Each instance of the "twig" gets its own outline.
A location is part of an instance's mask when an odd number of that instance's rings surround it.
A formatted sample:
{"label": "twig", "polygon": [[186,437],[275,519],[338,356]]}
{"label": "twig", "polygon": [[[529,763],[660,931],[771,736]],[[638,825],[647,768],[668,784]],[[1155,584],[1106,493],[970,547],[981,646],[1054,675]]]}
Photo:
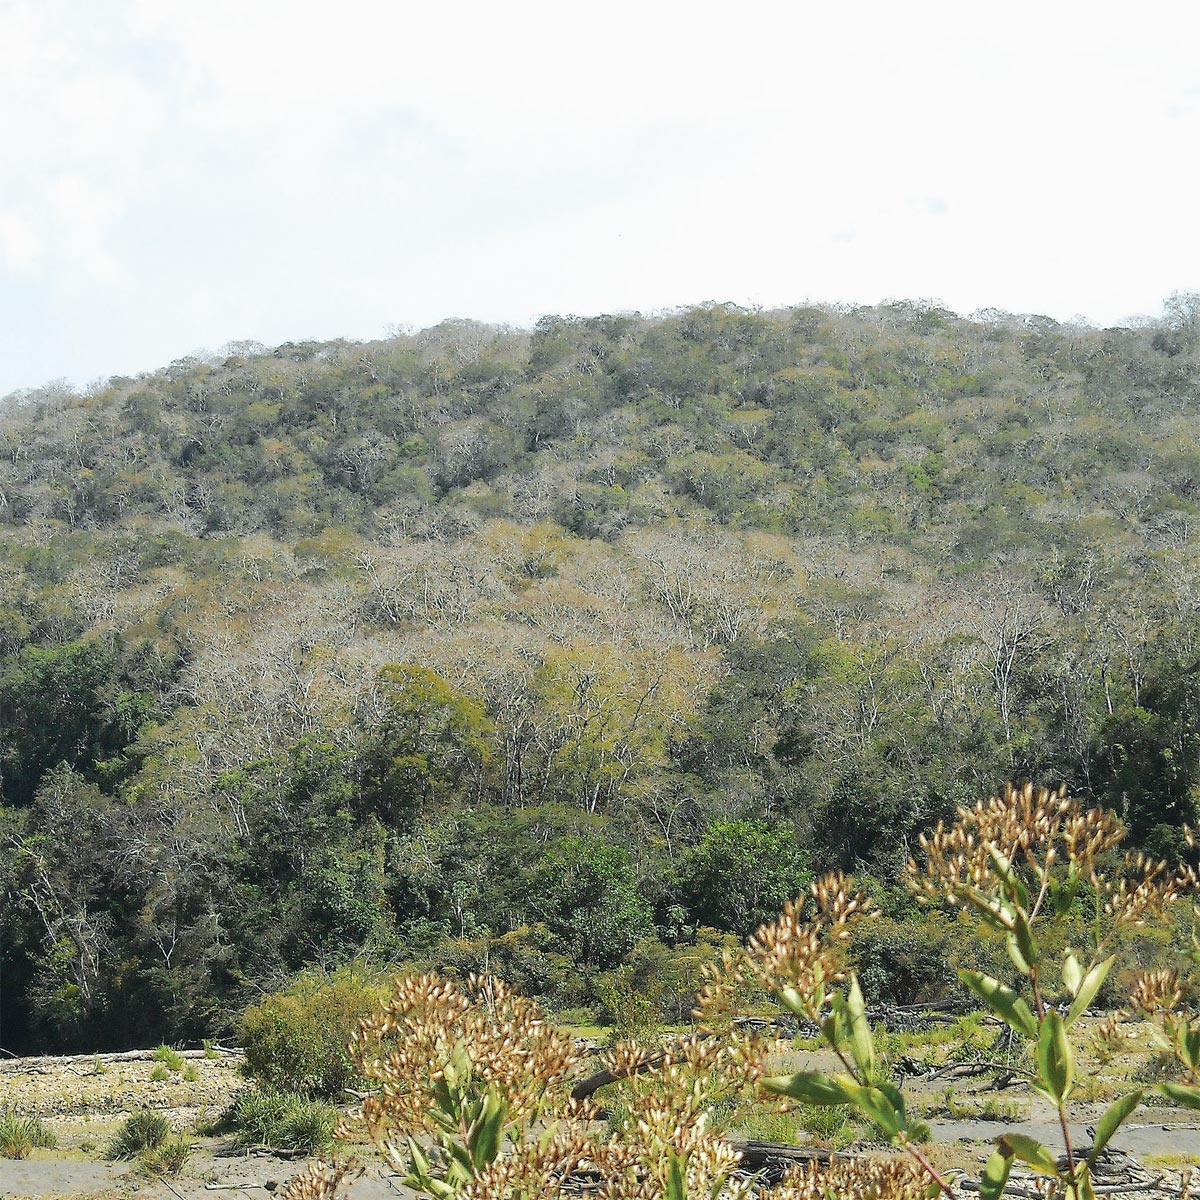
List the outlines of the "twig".
{"label": "twig", "polygon": [[[1164,1176],[1159,1176],[1152,1181],[1132,1182],[1116,1184],[1093,1184],[1094,1195],[1116,1195],[1152,1191],[1156,1191],[1178,1196],[1182,1195],[1182,1190],[1163,1183]],[[1011,1196],[1031,1200],[1044,1200],[1044,1192],[1010,1183],[1004,1193],[1006,1197]],[[979,1192],[982,1186],[975,1180],[960,1180],[957,1186],[972,1192]]]}

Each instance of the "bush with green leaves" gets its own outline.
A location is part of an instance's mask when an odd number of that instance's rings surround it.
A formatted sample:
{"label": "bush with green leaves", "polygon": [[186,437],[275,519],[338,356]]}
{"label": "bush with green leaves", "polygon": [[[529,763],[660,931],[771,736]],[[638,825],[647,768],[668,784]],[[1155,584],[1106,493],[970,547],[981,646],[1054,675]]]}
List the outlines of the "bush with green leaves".
{"label": "bush with green leaves", "polygon": [[[960,969],[959,980],[1031,1050],[1032,1089],[1055,1108],[1065,1153],[1061,1154],[1034,1138],[1014,1131],[1002,1135],[976,1187],[983,1200],[1004,1196],[1014,1163],[1021,1163],[1047,1179],[1048,1195],[1080,1200],[1094,1198],[1093,1167],[1109,1142],[1143,1101],[1144,1089],[1136,1088],[1112,1102],[1097,1122],[1091,1145],[1079,1147],[1072,1138],[1067,1109],[1078,1082],[1072,1030],[1098,995],[1115,962],[1114,944],[1122,931],[1161,916],[1198,882],[1194,870],[1136,857],[1115,856],[1125,831],[1111,814],[1027,785],[960,811],[958,822],[922,838],[925,863],[910,863],[909,879],[919,898],[928,904],[945,904],[1002,938],[1016,986],[978,970]],[[867,1017],[862,989],[855,973],[839,983],[838,948],[870,902],[838,876],[817,887],[817,918],[807,922],[794,905],[754,939],[742,965],[744,975],[761,983],[793,1014],[815,1022],[843,1068],[837,1072],[807,1071],[766,1081],[769,1090],[802,1103],[854,1109],[912,1158],[933,1196],[960,1194],[919,1148],[929,1129],[908,1112],[903,1094],[886,1076]],[[1159,971],[1143,978],[1134,999],[1145,1011],[1163,1014],[1161,1039],[1188,1072],[1187,1082],[1158,1085],[1171,1100],[1200,1109],[1200,1021],[1178,1010],[1181,993],[1177,974]],[[1063,923],[1081,898],[1093,913],[1082,944],[1051,956],[1043,933]]]}
{"label": "bush with green leaves", "polygon": [[329,975],[306,973],[297,977],[286,989],[268,996],[245,1011],[240,1021],[240,1034],[246,1053],[245,1073],[266,1089],[339,1100],[356,1078],[346,1050],[352,1034],[362,1021],[377,1011],[385,991],[374,975],[356,967],[345,967]]}
{"label": "bush with green leaves", "polygon": [[715,821],[708,826],[699,844],[684,856],[682,868],[682,888],[691,911],[700,924],[730,930],[743,937],[773,917],[787,900],[804,890],[812,880],[807,853],[799,844],[791,827],[760,820]]}

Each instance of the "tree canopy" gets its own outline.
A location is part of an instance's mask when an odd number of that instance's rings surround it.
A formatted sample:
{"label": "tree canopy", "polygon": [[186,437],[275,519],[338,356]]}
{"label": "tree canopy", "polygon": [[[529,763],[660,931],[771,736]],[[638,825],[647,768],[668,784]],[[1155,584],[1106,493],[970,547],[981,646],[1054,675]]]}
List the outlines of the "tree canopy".
{"label": "tree canopy", "polygon": [[600,976],[655,957],[653,938],[678,955],[749,930],[816,872],[835,865],[866,872],[887,889],[920,831],[1010,777],[1059,782],[1121,814],[1141,849],[1170,854],[1200,797],[1200,300],[1177,295],[1156,322],[1104,330],[991,311],[970,319],[918,302],[757,312],[716,304],[658,316],[545,317],[529,332],[458,321],[380,341],[243,346],[76,393],[58,386],[8,397],[0,411],[0,1046],[142,1043],[219,1032],[256,989],[361,959],[473,967],[497,961],[562,1005],[595,1002]]}

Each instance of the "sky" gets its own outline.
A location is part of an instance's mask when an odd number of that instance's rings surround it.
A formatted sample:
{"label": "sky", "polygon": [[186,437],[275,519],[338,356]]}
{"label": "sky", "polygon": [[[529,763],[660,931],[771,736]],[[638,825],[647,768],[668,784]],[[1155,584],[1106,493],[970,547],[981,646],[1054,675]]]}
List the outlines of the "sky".
{"label": "sky", "polygon": [[751,306],[932,298],[963,314],[987,307],[1109,324],[1160,310],[1167,294],[1200,289],[1200,7],[1191,0],[968,2],[646,0],[579,3],[370,0],[0,0],[0,395],[63,377],[76,385],[151,369],[241,339],[370,338],[461,317],[525,326],[544,313],[651,312],[715,299]]}

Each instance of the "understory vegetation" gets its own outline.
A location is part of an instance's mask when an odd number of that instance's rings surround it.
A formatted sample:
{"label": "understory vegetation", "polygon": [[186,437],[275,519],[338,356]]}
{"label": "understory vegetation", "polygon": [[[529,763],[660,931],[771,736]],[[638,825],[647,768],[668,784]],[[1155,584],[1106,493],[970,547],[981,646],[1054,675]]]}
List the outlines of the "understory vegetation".
{"label": "understory vegetation", "polygon": [[35,1149],[55,1148],[57,1141],[52,1131],[39,1118],[17,1114],[16,1109],[3,1104],[0,1108],[0,1155],[12,1159],[25,1159]]}
{"label": "understory vegetation", "polygon": [[[1114,815],[1028,784],[960,810],[953,825],[939,824],[904,870],[904,885],[925,905],[945,908],[994,970],[962,967],[957,980],[1002,1031],[1030,1096],[1052,1113],[1060,1135],[1053,1146],[1016,1129],[1001,1133],[978,1175],[938,1165],[927,1119],[943,1105],[957,1115],[951,1090],[935,1096],[934,1112],[921,1112],[876,1029],[848,953],[854,927],[873,918],[873,899],[840,872],[823,877],[706,974],[691,1028],[664,1037],[619,1039],[590,1073],[577,1041],[547,1020],[536,1004],[490,976],[458,982],[430,974],[399,977],[388,1000],[352,1035],[349,1055],[364,1084],[360,1127],[405,1185],[432,1200],[507,1200],[591,1194],[611,1200],[774,1197],[780,1200],[958,1200],[968,1193],[995,1200],[1007,1194],[1073,1200],[1138,1190],[1140,1183],[1104,1184],[1108,1145],[1149,1097],[1145,1082],[1111,1096],[1083,1142],[1071,1131],[1083,1082],[1081,1021],[1124,958],[1122,936],[1187,907],[1194,928],[1171,966],[1138,969],[1091,1040],[1111,1045],[1150,1038],[1175,1067],[1156,1092],[1175,1105],[1200,1110],[1200,1016],[1193,1001],[1199,952],[1195,835],[1185,829],[1183,859],[1172,863],[1121,850],[1127,834]],[[761,1101],[774,1096],[788,1115],[835,1149],[866,1136],[890,1152],[844,1156],[812,1154],[780,1175],[762,1176],[744,1135],[781,1130],[764,1119]],[[773,1011],[816,1028],[829,1065],[778,1073],[790,1047],[761,1016]],[[355,1163],[313,1164],[287,1187],[284,1200],[332,1200],[345,1194]],[[1166,1184],[1168,1195],[1193,1196],[1190,1179]],[[1016,1107],[993,1098],[993,1115],[1011,1121]]]}
{"label": "understory vegetation", "polygon": [[[918,836],[1008,778],[1040,778],[1117,812],[1138,850],[1177,857],[1200,792],[1200,299],[1176,295],[1156,320],[1105,331],[990,311],[969,320],[926,303],[752,312],[718,304],[658,317],[545,318],[528,332],[457,322],[372,343],[243,344],[79,392],[55,385],[8,397],[0,416],[0,1045],[11,1051],[149,1046],[234,1036],[243,1010],[267,1054],[271,1031],[301,1020],[312,989],[396,969],[501,976],[562,1019],[606,1022],[619,1035],[688,1021],[710,965],[828,870],[852,870],[882,914],[851,945],[865,997],[904,1002],[945,996],[964,954],[948,914],[917,907],[898,881]],[[345,1083],[305,1061],[274,1060],[280,1082],[316,1097]],[[1149,962],[1181,933],[1166,924],[1142,934]]]}
{"label": "understory vegetation", "polygon": [[331,1104],[295,1093],[270,1088],[248,1087],[239,1093],[214,1128],[216,1133],[230,1135],[234,1144],[245,1147],[268,1148],[293,1154],[310,1154],[327,1149],[333,1143],[339,1120],[338,1109]]}

